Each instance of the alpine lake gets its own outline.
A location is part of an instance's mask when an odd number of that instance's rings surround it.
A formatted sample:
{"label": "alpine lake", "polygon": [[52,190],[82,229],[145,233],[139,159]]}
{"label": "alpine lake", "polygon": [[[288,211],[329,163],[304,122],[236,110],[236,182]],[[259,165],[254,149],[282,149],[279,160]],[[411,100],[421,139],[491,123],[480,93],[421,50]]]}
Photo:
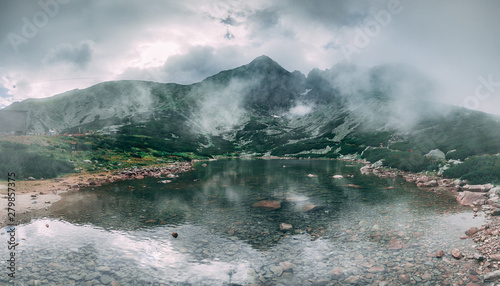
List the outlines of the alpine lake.
{"label": "alpine lake", "polygon": [[[16,278],[7,277],[7,262],[2,258],[0,285],[121,285],[401,285],[405,284],[432,285],[449,285],[474,277],[474,262],[465,258],[456,261],[450,251],[456,247],[465,253],[473,253],[473,241],[459,239],[468,228],[480,226],[485,218],[481,213],[475,217],[471,208],[458,205],[452,195],[422,190],[400,178],[392,179],[360,174],[360,163],[324,160],[290,160],[234,159],[195,163],[193,171],[180,174],[169,183],[159,183],[166,178],[121,181],[102,186],[63,194],[63,199],[50,207],[47,211],[30,213],[17,228]],[[277,209],[252,206],[259,201],[276,201],[280,203]],[[6,246],[0,248],[1,257],[9,256]],[[4,227],[0,239],[7,242],[8,236]],[[446,252],[443,258],[435,258],[438,250]]]}

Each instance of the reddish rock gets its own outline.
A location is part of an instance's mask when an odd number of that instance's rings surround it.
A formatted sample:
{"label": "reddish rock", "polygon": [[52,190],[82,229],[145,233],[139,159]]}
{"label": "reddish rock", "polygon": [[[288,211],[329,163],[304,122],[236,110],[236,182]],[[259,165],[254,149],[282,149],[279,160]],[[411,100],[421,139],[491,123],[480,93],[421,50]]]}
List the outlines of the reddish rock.
{"label": "reddish rock", "polygon": [[453,249],[452,251],[452,255],[455,259],[459,259],[463,258],[463,254],[457,249]]}
{"label": "reddish rock", "polygon": [[403,242],[400,240],[392,239],[389,243],[388,249],[393,250],[398,250],[403,248]]}
{"label": "reddish rock", "polygon": [[280,262],[279,264],[281,268],[282,268],[284,272],[291,270],[291,269],[293,266],[294,265],[290,262],[286,261],[287,262]]}
{"label": "reddish rock", "polygon": [[487,200],[487,196],[483,193],[477,193],[468,191],[464,191],[460,193],[459,193],[457,197],[457,202],[462,205],[466,205],[466,206],[478,204],[485,204]]}
{"label": "reddish rock", "polygon": [[399,279],[401,283],[405,284],[410,282],[410,277],[406,274],[402,274],[398,276],[398,280]]}
{"label": "reddish rock", "polygon": [[290,230],[294,227],[290,224],[286,223],[281,223],[280,226],[280,230]]}
{"label": "reddish rock", "polygon": [[476,227],[473,227],[471,228],[465,232],[466,235],[471,236],[472,236],[480,230]]}
{"label": "reddish rock", "polygon": [[172,235],[175,239],[176,238],[178,237],[178,233],[177,232],[173,232]]}
{"label": "reddish rock", "polygon": [[340,279],[344,274],[343,269],[340,267],[336,267],[330,271],[329,274],[330,274],[332,279]]}
{"label": "reddish rock", "polygon": [[441,258],[445,255],[444,251],[441,250],[437,252],[436,255],[437,258]]}
{"label": "reddish rock", "polygon": [[381,266],[374,266],[370,268],[369,267],[368,272],[372,273],[376,273],[385,272],[385,267]]}
{"label": "reddish rock", "polygon": [[281,208],[281,203],[278,201],[268,201],[265,200],[257,202],[252,205],[254,207],[264,208],[273,209],[277,209]]}
{"label": "reddish rock", "polygon": [[496,253],[494,254],[490,254],[490,259],[496,261],[500,261],[500,253]]}

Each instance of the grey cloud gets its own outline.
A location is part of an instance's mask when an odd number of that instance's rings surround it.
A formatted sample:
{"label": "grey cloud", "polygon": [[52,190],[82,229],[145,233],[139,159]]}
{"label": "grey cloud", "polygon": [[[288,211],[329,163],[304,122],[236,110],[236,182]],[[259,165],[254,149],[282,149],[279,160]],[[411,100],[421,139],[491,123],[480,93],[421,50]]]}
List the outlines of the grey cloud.
{"label": "grey cloud", "polygon": [[224,36],[224,38],[229,39],[227,40],[231,40],[235,38],[235,37],[228,29],[226,33]]}
{"label": "grey cloud", "polygon": [[250,15],[248,19],[257,30],[265,30],[273,27],[277,25],[278,25],[280,16],[278,11],[275,9],[270,8],[266,8],[264,9],[256,10]]}
{"label": "grey cloud", "polygon": [[220,20],[221,22],[221,23],[231,26],[238,26],[242,23],[239,22],[229,15],[225,18]]}
{"label": "grey cloud", "polygon": [[90,61],[91,63],[93,50],[91,44],[88,42],[82,42],[76,45],[66,44],[62,44],[55,48],[50,50],[46,57],[42,60],[45,64],[60,63],[67,63],[72,64],[82,69],[86,68]]}

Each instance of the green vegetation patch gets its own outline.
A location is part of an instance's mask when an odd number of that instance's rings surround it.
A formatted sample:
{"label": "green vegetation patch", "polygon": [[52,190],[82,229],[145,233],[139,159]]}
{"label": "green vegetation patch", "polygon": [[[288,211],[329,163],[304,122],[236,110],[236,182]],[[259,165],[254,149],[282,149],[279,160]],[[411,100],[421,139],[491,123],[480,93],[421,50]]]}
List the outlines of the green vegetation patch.
{"label": "green vegetation patch", "polygon": [[444,171],[443,175],[450,178],[458,178],[462,179],[469,180],[470,184],[481,184],[485,183],[500,184],[500,156],[479,156],[469,158],[462,163],[454,166]]}

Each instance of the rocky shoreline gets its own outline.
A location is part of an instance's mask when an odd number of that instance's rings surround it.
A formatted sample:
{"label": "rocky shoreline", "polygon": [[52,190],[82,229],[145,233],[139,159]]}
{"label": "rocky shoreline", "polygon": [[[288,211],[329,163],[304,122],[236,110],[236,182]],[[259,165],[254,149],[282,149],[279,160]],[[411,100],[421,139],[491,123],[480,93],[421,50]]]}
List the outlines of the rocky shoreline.
{"label": "rocky shoreline", "polygon": [[[54,179],[44,179],[36,180],[32,178],[25,181],[17,181],[15,186],[16,198],[16,204],[15,208],[16,214],[23,215],[36,210],[47,209],[54,203],[61,199],[60,194],[67,192],[73,192],[86,187],[96,187],[117,181],[126,180],[143,179],[147,177],[164,178],[168,179],[161,182],[167,183],[171,180],[167,180],[178,176],[177,174],[192,170],[192,162],[177,162],[165,165],[157,166],[136,167],[110,172],[68,174]],[[0,224],[2,227],[6,225],[7,213],[7,182],[0,183],[0,207],[3,211],[0,212]]]}
{"label": "rocky shoreline", "polygon": [[[464,258],[475,262],[477,267],[476,271],[478,275],[482,275],[482,279],[483,283],[491,283],[496,281],[500,281],[500,241],[499,237],[500,233],[500,186],[495,186],[491,184],[475,185],[471,185],[465,180],[455,180],[445,179],[436,174],[417,174],[390,168],[384,168],[375,164],[371,164],[363,160],[356,160],[357,162],[366,164],[360,170],[362,174],[372,174],[382,178],[391,178],[402,177],[405,181],[415,183],[418,188],[437,193],[443,193],[447,192],[454,195],[458,203],[465,206],[470,206],[473,210],[476,217],[480,211],[485,217],[485,223],[479,228],[474,227],[466,231],[464,235],[459,238],[464,239],[471,239],[475,244],[474,246],[478,252],[472,255],[464,256],[457,248],[450,254],[456,259],[460,259]],[[479,279],[466,285],[480,285]],[[436,257],[441,257],[445,255],[443,251],[436,253]]]}

